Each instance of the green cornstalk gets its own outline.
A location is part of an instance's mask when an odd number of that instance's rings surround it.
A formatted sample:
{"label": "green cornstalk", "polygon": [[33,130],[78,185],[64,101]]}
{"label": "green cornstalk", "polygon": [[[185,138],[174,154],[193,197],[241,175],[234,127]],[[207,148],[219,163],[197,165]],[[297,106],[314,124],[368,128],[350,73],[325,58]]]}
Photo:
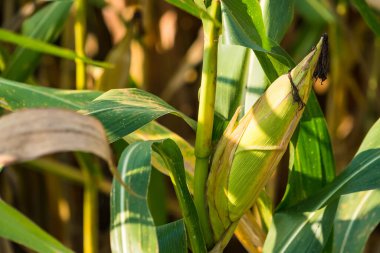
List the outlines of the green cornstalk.
{"label": "green cornstalk", "polygon": [[[195,152],[196,159],[194,179],[194,200],[200,221],[203,234],[207,247],[212,246],[213,240],[206,202],[206,183],[209,170],[209,159],[211,152],[211,146],[213,123],[216,85],[217,67],[217,55],[219,32],[219,28],[214,22],[207,20],[203,20],[204,34],[204,50],[202,76],[200,91],[200,102],[198,116],[198,122],[196,135]],[[214,0],[210,7],[210,16],[216,20],[219,20],[220,12],[220,4],[219,0]]]}
{"label": "green cornstalk", "polygon": [[[86,0],[75,0],[76,11],[74,28],[75,44],[75,50],[76,54],[80,57],[85,57],[85,51],[84,49],[85,45],[86,23]],[[78,90],[82,90],[86,88],[86,65],[82,59],[76,58],[75,63],[76,61],[76,87]]]}

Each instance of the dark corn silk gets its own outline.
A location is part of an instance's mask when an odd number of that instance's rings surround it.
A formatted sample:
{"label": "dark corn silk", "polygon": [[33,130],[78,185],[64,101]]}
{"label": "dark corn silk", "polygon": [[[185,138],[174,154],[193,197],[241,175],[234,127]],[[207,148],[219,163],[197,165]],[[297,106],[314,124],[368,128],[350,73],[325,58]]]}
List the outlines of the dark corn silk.
{"label": "dark corn silk", "polygon": [[318,59],[317,65],[315,70],[312,77],[321,79],[321,83],[327,79],[327,74],[329,69],[329,65],[328,46],[328,37],[326,33],[322,35],[322,44],[321,53]]}
{"label": "dark corn silk", "polygon": [[299,94],[298,88],[297,87],[294,83],[291,74],[291,69],[288,73],[288,77],[292,87],[292,95],[294,102],[297,102],[299,107],[298,109],[299,111],[302,110],[305,105],[305,104],[301,98]]}
{"label": "dark corn silk", "polygon": [[[325,32],[322,36],[322,43],[320,56],[319,56],[315,71],[313,73],[313,78],[317,78],[321,79],[321,84],[327,79],[327,75],[329,68],[328,46],[328,37],[326,33]],[[292,87],[292,95],[294,102],[297,102],[299,106],[299,110],[301,110],[304,108],[305,104],[300,97],[299,94],[298,90],[296,86],[293,81],[291,74],[291,69],[288,73],[288,77]],[[315,48],[311,49],[314,50]]]}

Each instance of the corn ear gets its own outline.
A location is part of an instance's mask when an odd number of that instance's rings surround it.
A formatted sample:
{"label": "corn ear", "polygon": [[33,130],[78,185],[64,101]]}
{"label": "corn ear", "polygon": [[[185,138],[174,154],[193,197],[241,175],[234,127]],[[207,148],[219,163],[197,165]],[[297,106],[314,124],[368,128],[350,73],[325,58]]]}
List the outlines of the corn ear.
{"label": "corn ear", "polygon": [[315,80],[313,76],[323,44],[321,39],[317,46],[288,74],[279,77],[267,90],[236,125],[237,112],[226,130],[217,146],[213,159],[208,180],[207,198],[211,223],[215,242],[226,241],[226,236],[230,236],[237,223],[244,213],[253,205],[262,189],[270,178],[284,153],[292,135],[300,119],[304,109],[303,103],[306,103]]}

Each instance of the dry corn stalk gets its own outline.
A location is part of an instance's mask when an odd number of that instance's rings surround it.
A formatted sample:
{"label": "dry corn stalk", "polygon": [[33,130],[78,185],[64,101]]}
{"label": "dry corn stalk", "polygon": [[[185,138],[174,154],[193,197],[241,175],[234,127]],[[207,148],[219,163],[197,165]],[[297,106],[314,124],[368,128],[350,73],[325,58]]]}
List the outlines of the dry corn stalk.
{"label": "dry corn stalk", "polygon": [[229,240],[240,218],[255,202],[260,192],[270,178],[284,153],[292,135],[295,130],[303,112],[305,104],[308,98],[316,76],[325,79],[325,66],[320,63],[326,63],[325,59],[318,58],[326,56],[327,37],[324,36],[315,48],[289,73],[281,76],[273,83],[240,121],[237,125],[236,123],[238,112],[234,116],[217,146],[212,163],[208,181],[207,198],[211,223],[214,235],[214,240],[219,243],[219,247],[223,248],[225,243]]}

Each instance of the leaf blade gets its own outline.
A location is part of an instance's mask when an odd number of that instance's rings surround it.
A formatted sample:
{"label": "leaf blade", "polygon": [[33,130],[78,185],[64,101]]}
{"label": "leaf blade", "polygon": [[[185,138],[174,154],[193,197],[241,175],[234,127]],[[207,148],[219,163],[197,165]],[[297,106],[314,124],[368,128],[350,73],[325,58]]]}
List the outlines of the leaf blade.
{"label": "leaf blade", "polygon": [[4,201],[0,199],[0,216],[2,217],[0,220],[0,236],[9,240],[16,242],[25,246],[38,252],[44,253],[53,253],[57,252],[68,253],[72,253],[73,251],[63,245],[51,236],[44,231],[29,219],[18,211],[4,202]]}
{"label": "leaf blade", "polygon": [[182,118],[195,130],[196,125],[195,121],[191,119],[168,104],[161,99],[147,92],[134,88],[129,89],[115,89],[107,92],[100,96],[83,108],[82,113],[96,117],[102,122],[107,131],[111,143],[123,137],[134,131],[153,120],[169,113],[173,114]]}

